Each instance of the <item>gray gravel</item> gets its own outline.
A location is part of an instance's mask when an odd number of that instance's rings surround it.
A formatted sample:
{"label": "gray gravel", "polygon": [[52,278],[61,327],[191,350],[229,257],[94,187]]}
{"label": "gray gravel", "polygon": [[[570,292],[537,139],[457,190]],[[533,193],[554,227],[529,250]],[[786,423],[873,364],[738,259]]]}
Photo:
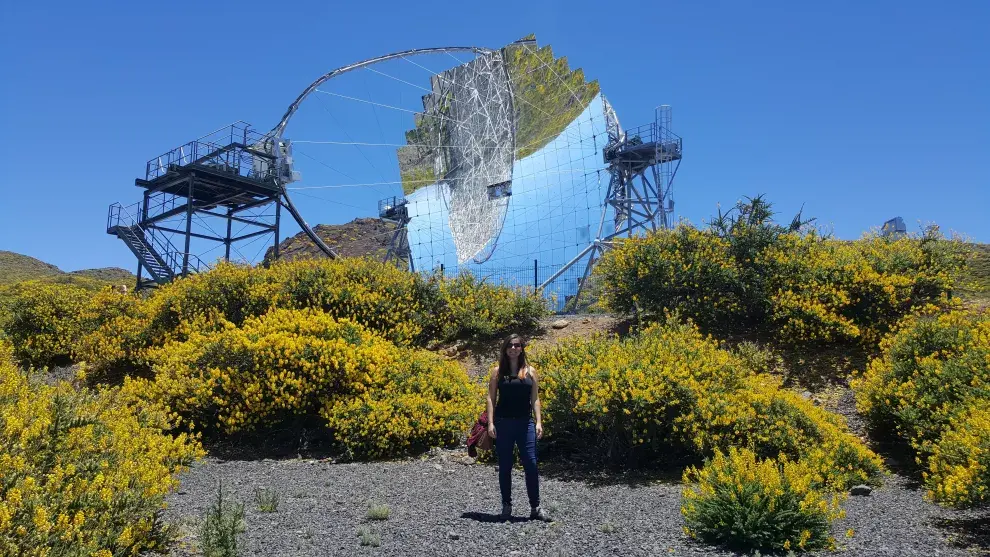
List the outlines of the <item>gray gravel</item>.
{"label": "gray gravel", "polygon": [[[196,555],[196,524],[214,498],[220,478],[230,496],[246,505],[246,530],[241,539],[244,555],[300,556],[321,555],[624,555],[736,555],[693,542],[682,533],[683,521],[679,513],[681,486],[670,482],[628,482],[619,477],[609,484],[543,476],[541,484],[543,502],[556,520],[551,523],[529,522],[522,471],[515,469],[513,491],[517,520],[499,524],[495,515],[499,510],[497,473],[493,464],[462,464],[463,453],[446,451],[425,459],[379,463],[339,464],[316,460],[204,460],[183,476],[180,491],[170,496],[166,517],[178,524],[183,534],[174,556]],[[845,506],[848,517],[835,523],[834,534],[844,555],[883,556],[942,556],[990,554],[971,534],[986,524],[987,514],[947,511],[925,502],[917,489],[901,476],[894,476],[868,497],[850,497]],[[272,488],[281,495],[277,513],[260,513],[254,501],[255,488]],[[371,504],[387,504],[391,515],[386,521],[370,521],[366,515]],[[380,537],[379,547],[361,546],[357,533],[362,527]],[[844,533],[850,528],[856,532],[850,540]]]}

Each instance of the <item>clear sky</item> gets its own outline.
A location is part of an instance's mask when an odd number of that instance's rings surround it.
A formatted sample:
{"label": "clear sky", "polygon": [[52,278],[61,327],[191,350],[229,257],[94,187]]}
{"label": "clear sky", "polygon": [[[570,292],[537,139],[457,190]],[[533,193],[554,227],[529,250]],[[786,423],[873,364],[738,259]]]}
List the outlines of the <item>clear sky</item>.
{"label": "clear sky", "polygon": [[[149,158],[234,120],[245,120],[267,131],[306,84],[328,69],[389,52],[427,46],[474,45],[497,48],[532,32],[600,84],[627,126],[650,122],[656,104],[672,104],[674,129],[684,138],[684,160],[674,184],[678,215],[698,223],[742,196],[764,193],[787,221],[801,207],[842,238],[852,238],[894,216],[902,216],[912,230],[929,221],[982,242],[990,242],[990,2],[982,1],[691,2],[471,2],[455,3],[393,2],[37,2],[3,2],[0,39],[0,248],[34,256],[68,270],[108,266],[135,267],[134,258],[122,243],[104,232],[108,204],[140,200],[134,181]],[[376,207],[339,217],[370,216]]]}

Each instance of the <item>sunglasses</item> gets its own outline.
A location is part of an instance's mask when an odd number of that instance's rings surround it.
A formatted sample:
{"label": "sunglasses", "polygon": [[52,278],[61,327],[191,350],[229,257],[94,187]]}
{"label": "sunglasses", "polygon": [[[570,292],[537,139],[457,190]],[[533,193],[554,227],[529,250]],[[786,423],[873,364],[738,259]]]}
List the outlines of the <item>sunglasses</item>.
{"label": "sunglasses", "polygon": [[511,343],[507,346],[510,348],[522,348],[522,344],[520,343]]}

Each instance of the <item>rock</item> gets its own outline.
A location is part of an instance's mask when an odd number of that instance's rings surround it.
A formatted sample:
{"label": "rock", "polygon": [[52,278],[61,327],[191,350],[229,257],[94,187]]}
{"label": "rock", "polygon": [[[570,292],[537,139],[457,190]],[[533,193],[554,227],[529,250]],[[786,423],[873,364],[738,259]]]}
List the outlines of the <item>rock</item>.
{"label": "rock", "polygon": [[872,487],[865,485],[861,484],[852,487],[850,491],[851,495],[858,496],[866,496],[870,495],[872,491]]}
{"label": "rock", "polygon": [[469,456],[464,456],[459,459],[459,463],[466,465],[471,465],[475,464],[476,461],[477,460]]}
{"label": "rock", "polygon": [[443,471],[443,469],[442,465],[435,463],[432,466],[436,469],[440,471]]}
{"label": "rock", "polygon": [[569,324],[568,320],[563,319],[559,319],[551,323],[551,327],[554,329],[562,329],[568,326]]}
{"label": "rock", "polygon": [[457,532],[451,531],[449,532],[448,533],[448,538],[452,540],[456,540],[460,539],[460,535]]}

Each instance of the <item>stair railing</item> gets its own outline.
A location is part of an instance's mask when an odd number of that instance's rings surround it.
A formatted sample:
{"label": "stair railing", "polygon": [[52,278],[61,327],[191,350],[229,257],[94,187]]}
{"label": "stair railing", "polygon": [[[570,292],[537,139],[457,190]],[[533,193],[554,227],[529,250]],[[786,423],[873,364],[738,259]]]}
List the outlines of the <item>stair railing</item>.
{"label": "stair railing", "polygon": [[[187,254],[180,250],[169,240],[167,236],[154,228],[141,226],[140,221],[140,215],[142,215],[142,202],[138,202],[124,207],[119,203],[114,203],[109,207],[107,227],[108,233],[112,233],[114,227],[127,228],[143,235],[144,239],[163,260],[168,271],[174,276],[183,274],[183,261]],[[205,269],[210,267],[194,254],[190,253],[188,257],[188,270],[198,272]],[[164,206],[168,201],[164,200],[160,203],[155,206]]]}

